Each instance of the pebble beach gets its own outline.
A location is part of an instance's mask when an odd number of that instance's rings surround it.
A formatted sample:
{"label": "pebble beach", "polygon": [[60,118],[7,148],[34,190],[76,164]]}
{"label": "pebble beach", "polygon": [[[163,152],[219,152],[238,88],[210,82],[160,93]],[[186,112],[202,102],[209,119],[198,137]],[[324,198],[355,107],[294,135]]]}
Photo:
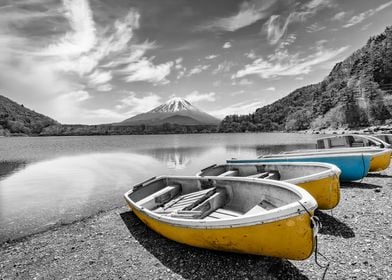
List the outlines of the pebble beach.
{"label": "pebble beach", "polygon": [[[70,224],[59,226],[44,232],[4,243],[0,247],[0,279],[135,279],[322,279],[325,269],[316,265],[314,253],[307,261],[292,261],[267,257],[210,251],[191,247],[174,242],[158,235],[140,222],[124,203],[123,207],[116,208]],[[324,266],[329,263],[324,279],[392,279],[392,167],[380,173],[370,174],[360,182],[346,183],[341,184],[341,202],[333,211],[315,211],[323,226],[318,235],[318,250],[326,259],[319,255],[318,262]]]}

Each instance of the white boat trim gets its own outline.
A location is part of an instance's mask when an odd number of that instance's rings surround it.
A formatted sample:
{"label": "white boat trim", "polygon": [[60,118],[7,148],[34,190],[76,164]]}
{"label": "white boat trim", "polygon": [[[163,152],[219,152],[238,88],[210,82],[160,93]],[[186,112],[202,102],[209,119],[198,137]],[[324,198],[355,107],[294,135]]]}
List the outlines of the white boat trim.
{"label": "white boat trim", "polygon": [[[227,163],[221,165],[238,166],[261,165],[272,165],[280,166],[278,165],[297,166],[314,166],[325,167],[327,170],[322,171],[314,174],[302,176],[286,180],[281,180],[279,181],[287,182],[293,184],[304,183],[317,180],[323,179],[335,175],[339,176],[341,174],[341,170],[335,165],[327,163],[313,162],[262,162],[258,163]],[[201,171],[196,174],[196,176],[201,176],[199,175],[203,172]],[[220,166],[219,164],[215,166]]]}

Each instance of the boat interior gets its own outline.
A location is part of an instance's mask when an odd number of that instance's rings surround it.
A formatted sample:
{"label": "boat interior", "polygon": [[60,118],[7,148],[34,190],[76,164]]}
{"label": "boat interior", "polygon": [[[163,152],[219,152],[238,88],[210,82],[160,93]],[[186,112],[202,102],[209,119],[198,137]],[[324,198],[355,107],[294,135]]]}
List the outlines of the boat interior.
{"label": "boat interior", "polygon": [[213,166],[207,168],[201,171],[198,175],[201,176],[214,176],[225,177],[229,176],[236,177],[244,177],[264,179],[281,180],[287,180],[300,177],[307,176],[322,172],[329,168],[324,166],[318,165],[293,165],[287,164],[281,163],[283,164],[239,164],[231,165],[229,164]]}
{"label": "boat interior", "polygon": [[135,204],[151,211],[159,215],[167,215],[174,218],[211,220],[224,219],[230,219],[243,216],[248,216],[264,214],[271,210],[278,208],[301,199],[300,195],[289,189],[266,182],[252,182],[233,180],[226,178],[209,179],[201,177],[183,178],[168,177],[155,180],[140,187],[136,186],[129,197]]}

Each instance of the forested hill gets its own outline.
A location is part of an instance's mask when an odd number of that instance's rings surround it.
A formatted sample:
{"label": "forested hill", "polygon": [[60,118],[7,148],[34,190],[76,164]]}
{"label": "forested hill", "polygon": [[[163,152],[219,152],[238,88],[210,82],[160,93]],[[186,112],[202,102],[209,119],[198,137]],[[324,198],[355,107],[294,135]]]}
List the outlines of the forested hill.
{"label": "forested hill", "polygon": [[50,125],[57,124],[57,122],[50,118],[44,115],[35,112],[20,105],[13,101],[1,95],[0,96],[0,136],[7,136],[11,134],[16,135],[36,135],[40,134],[42,130]]}
{"label": "forested hill", "polygon": [[355,52],[342,62],[336,64],[328,76],[320,83],[299,88],[285,97],[267,106],[257,109],[255,113],[241,116],[233,115],[225,117],[220,126],[220,131],[224,132],[285,130],[290,131],[296,130],[334,128],[357,128],[371,125],[392,124],[392,27],[386,27],[385,33],[369,38],[365,46]]}

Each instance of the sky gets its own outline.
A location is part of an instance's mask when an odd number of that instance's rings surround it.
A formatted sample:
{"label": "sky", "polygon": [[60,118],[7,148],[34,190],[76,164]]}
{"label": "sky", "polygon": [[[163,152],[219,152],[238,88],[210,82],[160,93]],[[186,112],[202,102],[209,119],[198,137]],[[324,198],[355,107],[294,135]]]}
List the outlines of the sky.
{"label": "sky", "polygon": [[380,0],[262,0],[258,1],[222,0],[195,1],[189,0],[0,0],[0,94],[36,111],[49,116],[62,123],[96,124],[118,122],[154,108],[175,96],[184,98],[199,108],[219,118],[232,114],[248,114],[287,95],[297,88],[321,81],[331,70],[334,64],[342,60],[364,45],[369,37],[383,32],[387,26],[392,24],[392,1]]}

